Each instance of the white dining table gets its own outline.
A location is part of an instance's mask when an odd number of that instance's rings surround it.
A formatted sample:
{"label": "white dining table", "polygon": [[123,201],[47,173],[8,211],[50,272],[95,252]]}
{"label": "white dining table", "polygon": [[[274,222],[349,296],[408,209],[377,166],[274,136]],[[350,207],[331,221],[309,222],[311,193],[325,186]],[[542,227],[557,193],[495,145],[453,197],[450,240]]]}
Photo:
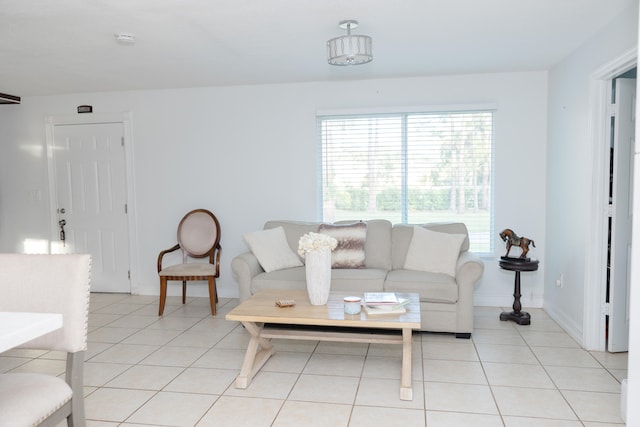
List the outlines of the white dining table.
{"label": "white dining table", "polygon": [[62,314],[58,313],[9,312],[0,311],[0,353],[25,343],[53,331],[62,328],[63,324],[63,319]]}

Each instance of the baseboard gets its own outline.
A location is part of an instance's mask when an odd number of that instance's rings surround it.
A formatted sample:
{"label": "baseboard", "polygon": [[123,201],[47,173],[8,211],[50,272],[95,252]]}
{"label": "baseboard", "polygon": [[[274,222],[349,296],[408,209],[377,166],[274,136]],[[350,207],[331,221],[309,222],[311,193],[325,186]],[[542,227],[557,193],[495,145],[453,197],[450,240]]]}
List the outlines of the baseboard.
{"label": "baseboard", "polygon": [[557,310],[552,306],[546,305],[544,308],[545,312],[568,334],[582,347],[584,347],[583,336],[583,330],[581,325],[576,324],[573,320],[566,316],[564,312]]}

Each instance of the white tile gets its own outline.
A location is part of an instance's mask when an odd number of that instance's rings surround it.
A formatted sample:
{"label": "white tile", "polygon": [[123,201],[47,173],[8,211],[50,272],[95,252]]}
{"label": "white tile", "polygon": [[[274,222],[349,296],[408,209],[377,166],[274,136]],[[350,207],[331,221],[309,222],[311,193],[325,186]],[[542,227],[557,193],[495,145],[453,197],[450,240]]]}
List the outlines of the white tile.
{"label": "white tile", "polygon": [[310,357],[310,353],[279,351],[272,355],[267,362],[262,368],[263,371],[287,372],[294,373],[301,373],[308,362]]}
{"label": "white tile", "polygon": [[477,351],[482,362],[492,362],[507,363],[524,364],[537,365],[539,363],[530,348],[526,346],[515,346],[491,344],[476,344]]}
{"label": "white tile", "polygon": [[364,343],[354,343],[332,342],[320,342],[317,346],[315,350],[316,353],[336,354],[355,355],[359,355],[363,356],[366,355],[370,344]]}
{"label": "white tile", "polygon": [[236,388],[234,384],[227,388],[224,395],[266,398],[285,399],[289,394],[298,378],[297,374],[274,372],[269,372],[259,371],[245,390]]}
{"label": "white tile", "polygon": [[603,368],[586,368],[564,367],[554,367],[550,366],[545,368],[558,388],[562,390],[594,391],[601,392],[620,393],[621,385],[608,371]]}
{"label": "white tile", "polygon": [[[89,427],[196,426],[343,426],[347,427],[401,425],[424,427],[467,426],[548,427],[590,427],[623,426],[619,413],[620,380],[627,376],[628,353],[588,352],[578,347],[542,309],[525,309],[532,314],[532,325],[524,326],[498,320],[499,313],[511,307],[475,307],[475,329],[470,340],[458,339],[451,333],[414,333],[412,371],[414,400],[400,401],[401,345],[358,344],[272,339],[276,352],[245,389],[237,389],[234,385],[246,352],[249,335],[239,322],[225,321],[224,314],[239,303],[237,299],[221,298],[216,316],[210,316],[208,298],[190,297],[183,307],[180,297],[170,297],[163,317],[157,317],[158,296],[92,295],[89,347],[85,354],[84,391]],[[55,374],[64,370],[64,353],[15,349],[0,355],[0,371],[25,367]]]}
{"label": "white tile", "polygon": [[425,416],[424,411],[416,409],[404,409],[380,407],[359,406],[355,406],[352,412],[349,427],[381,427],[400,426],[425,427]]}
{"label": "white tile", "polygon": [[177,347],[165,346],[160,348],[139,362],[142,364],[149,365],[172,366],[186,367],[191,365],[205,353],[207,349],[194,347]]}
{"label": "white tile", "polygon": [[547,388],[551,389],[555,388],[554,384],[551,380],[542,366],[536,365],[529,365],[501,363],[484,362],[483,366],[490,385],[495,386],[516,386],[530,388]]}
{"label": "white tile", "polygon": [[84,362],[84,386],[94,386],[98,387],[102,386],[132,366],[133,365],[122,364],[106,363]]}
{"label": "white tile", "polygon": [[604,367],[614,369],[627,369],[628,363],[628,352],[617,353],[603,352],[597,352],[593,351],[589,353],[591,353]]}
{"label": "white tile", "polygon": [[617,423],[622,423],[623,421],[620,415],[620,393],[605,393],[577,391],[562,391],[562,393],[578,416],[581,421]]}
{"label": "white tile", "polygon": [[152,391],[106,388],[100,388],[85,398],[85,411],[87,419],[99,421],[115,421],[120,422],[126,419],[152,397],[156,392]]}
{"label": "white tile", "polygon": [[567,334],[563,332],[551,332],[530,330],[528,331],[522,331],[521,334],[529,346],[546,346],[555,347],[580,348],[577,342]]}
{"label": "white tile", "polygon": [[462,426],[485,427],[502,427],[503,425],[501,418],[497,415],[477,414],[467,413],[449,412],[429,411],[426,412],[427,422],[427,426],[440,427],[458,427]]}
{"label": "white tile", "polygon": [[[160,392],[155,395],[131,416],[126,420],[129,422],[154,425],[185,427],[193,426],[212,406],[218,396],[210,395],[182,393]],[[166,408],[171,408],[171,410],[166,410]]]}
{"label": "white tile", "polygon": [[[364,368],[362,373],[362,377],[382,378],[397,379],[401,379],[402,363],[402,357],[399,355],[395,357],[384,357],[368,356],[365,360]],[[412,380],[422,380],[423,375],[422,366],[422,359],[415,356],[412,359]]]}
{"label": "white tile", "polygon": [[193,367],[214,368],[237,370],[240,371],[246,351],[237,349],[219,349],[215,347],[207,351],[192,364]]}
{"label": "white tile", "polygon": [[148,326],[149,328],[156,329],[178,330],[181,331],[187,330],[197,323],[200,319],[199,318],[185,317],[175,316],[177,317],[169,317],[165,316]]}
{"label": "white tile", "polygon": [[115,345],[92,358],[91,361],[96,362],[107,362],[127,364],[134,364],[139,362],[158,349],[158,346],[131,344],[115,344]]}
{"label": "white tile", "polygon": [[182,372],[184,368],[160,366],[153,366],[135,365],[108,382],[105,386],[108,387],[147,390],[161,390]]}
{"label": "white tile", "polygon": [[89,319],[88,323],[90,328],[95,328],[105,326],[121,318],[121,315],[115,314],[111,314],[89,313]]}
{"label": "white tile", "polygon": [[250,340],[250,335],[247,331],[243,329],[239,330],[234,329],[219,340],[216,344],[216,348],[225,349],[246,349]]}
{"label": "white tile", "polygon": [[109,324],[110,327],[138,328],[143,328],[159,320],[154,316],[145,316],[134,314],[129,314],[118,319],[114,321]]}
{"label": "white tile", "polygon": [[[581,427],[584,425],[579,421],[574,421],[553,419],[543,418],[531,418],[511,416],[502,416],[506,427]],[[541,417],[545,414],[540,414]],[[604,425],[599,427],[605,427]]]}
{"label": "white tile", "polygon": [[271,427],[347,427],[352,406],[348,405],[344,405],[320,403],[288,401],[286,401]]}
{"label": "white tile", "polygon": [[267,427],[271,426],[283,403],[283,400],[241,397],[225,396],[221,396],[197,424],[197,427],[219,427],[223,426],[244,427]]}
{"label": "white tile", "polygon": [[364,364],[364,357],[362,356],[343,355],[333,354],[321,354],[313,353],[303,372],[309,374],[334,375],[341,375],[345,376],[358,377],[361,375]]}
{"label": "white tile", "polygon": [[208,331],[190,329],[184,332],[174,331],[179,333],[170,341],[165,345],[171,346],[186,347],[196,347],[211,348],[223,338],[228,332],[224,331],[214,330]]}
{"label": "white tile", "polygon": [[359,383],[359,378],[338,376],[316,375],[301,375],[294,386],[288,399],[311,402],[337,403],[353,405]]}
{"label": "white tile", "polygon": [[[469,361],[478,361],[478,355],[475,347],[473,343],[468,341],[464,342],[422,342],[422,355],[423,359],[458,360]],[[455,340],[459,341],[463,340]]]}
{"label": "white tile", "polygon": [[234,370],[203,368],[187,368],[163,389],[167,391],[200,393],[207,394],[223,394],[228,387],[233,387],[233,383],[239,372]]}
{"label": "white tile", "polygon": [[546,366],[562,366],[585,367],[601,367],[598,362],[589,352],[582,349],[570,348],[538,347],[534,346],[532,348],[534,353],[541,363]]}
{"label": "white tile", "polygon": [[506,415],[529,417],[539,417],[543,415],[548,418],[567,420],[575,420],[576,416],[559,391],[554,389],[544,389],[513,387],[494,386],[492,389],[501,414]]}
{"label": "white tile", "polygon": [[431,382],[424,382],[425,394],[425,406],[427,410],[455,412],[490,414],[497,415],[498,411],[489,386],[483,385],[459,384]]}
{"label": "white tile", "polygon": [[173,339],[181,333],[181,331],[157,329],[151,329],[147,328],[139,331],[123,340],[122,343],[129,344],[138,344],[155,345],[159,346],[167,343]]}
{"label": "white tile", "polygon": [[424,360],[424,381],[439,382],[445,382],[471,384],[479,384],[486,385],[487,381],[481,362],[436,360]]}
{"label": "white tile", "polygon": [[0,356],[0,373],[5,373],[10,371],[32,360],[31,358],[8,357]]}
{"label": "white tile", "polygon": [[134,328],[115,328],[106,326],[90,331],[87,338],[90,346],[90,342],[118,343],[137,332],[140,329]]}
{"label": "white tile", "polygon": [[511,345],[524,346],[526,344],[521,335],[515,329],[483,329],[475,328],[472,337],[473,342],[478,343]]}
{"label": "white tile", "polygon": [[356,405],[400,408],[413,409],[424,409],[424,396],[422,382],[416,381],[412,381],[413,395],[413,400],[400,400],[400,380],[391,379],[369,378],[361,378],[356,398]]}
{"label": "white tile", "polygon": [[28,372],[52,375],[56,376],[60,375],[65,372],[66,368],[66,361],[61,360],[33,359],[12,369],[10,372],[14,373],[19,372]]}

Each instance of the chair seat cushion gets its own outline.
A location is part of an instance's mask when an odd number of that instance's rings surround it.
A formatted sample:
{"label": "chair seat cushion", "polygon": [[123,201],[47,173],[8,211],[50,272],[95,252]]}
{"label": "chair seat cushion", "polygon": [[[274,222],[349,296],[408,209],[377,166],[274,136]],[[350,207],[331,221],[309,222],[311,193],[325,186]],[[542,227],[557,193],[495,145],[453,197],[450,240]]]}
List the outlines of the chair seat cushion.
{"label": "chair seat cushion", "polygon": [[185,264],[180,264],[168,267],[163,269],[159,274],[161,276],[188,277],[186,276],[211,276],[216,274],[216,270],[214,265],[206,263],[195,262],[191,263]]}
{"label": "chair seat cushion", "polygon": [[28,373],[12,373],[10,374],[0,374],[0,411],[1,417],[0,424],[10,426],[35,426],[42,422],[47,417],[71,400],[72,396],[72,390],[64,380],[51,375]]}

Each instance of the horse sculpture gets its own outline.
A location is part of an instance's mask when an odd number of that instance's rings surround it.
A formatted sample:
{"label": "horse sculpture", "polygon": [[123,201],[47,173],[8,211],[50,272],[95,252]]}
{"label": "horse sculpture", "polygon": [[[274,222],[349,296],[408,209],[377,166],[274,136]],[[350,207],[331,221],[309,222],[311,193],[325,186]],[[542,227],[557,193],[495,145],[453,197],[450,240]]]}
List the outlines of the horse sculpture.
{"label": "horse sculpture", "polygon": [[504,258],[508,257],[510,251],[513,245],[521,248],[522,252],[519,259],[525,259],[529,249],[530,244],[536,247],[534,240],[524,237],[519,237],[515,232],[510,229],[506,229],[499,233],[502,240],[506,242],[507,251]]}

